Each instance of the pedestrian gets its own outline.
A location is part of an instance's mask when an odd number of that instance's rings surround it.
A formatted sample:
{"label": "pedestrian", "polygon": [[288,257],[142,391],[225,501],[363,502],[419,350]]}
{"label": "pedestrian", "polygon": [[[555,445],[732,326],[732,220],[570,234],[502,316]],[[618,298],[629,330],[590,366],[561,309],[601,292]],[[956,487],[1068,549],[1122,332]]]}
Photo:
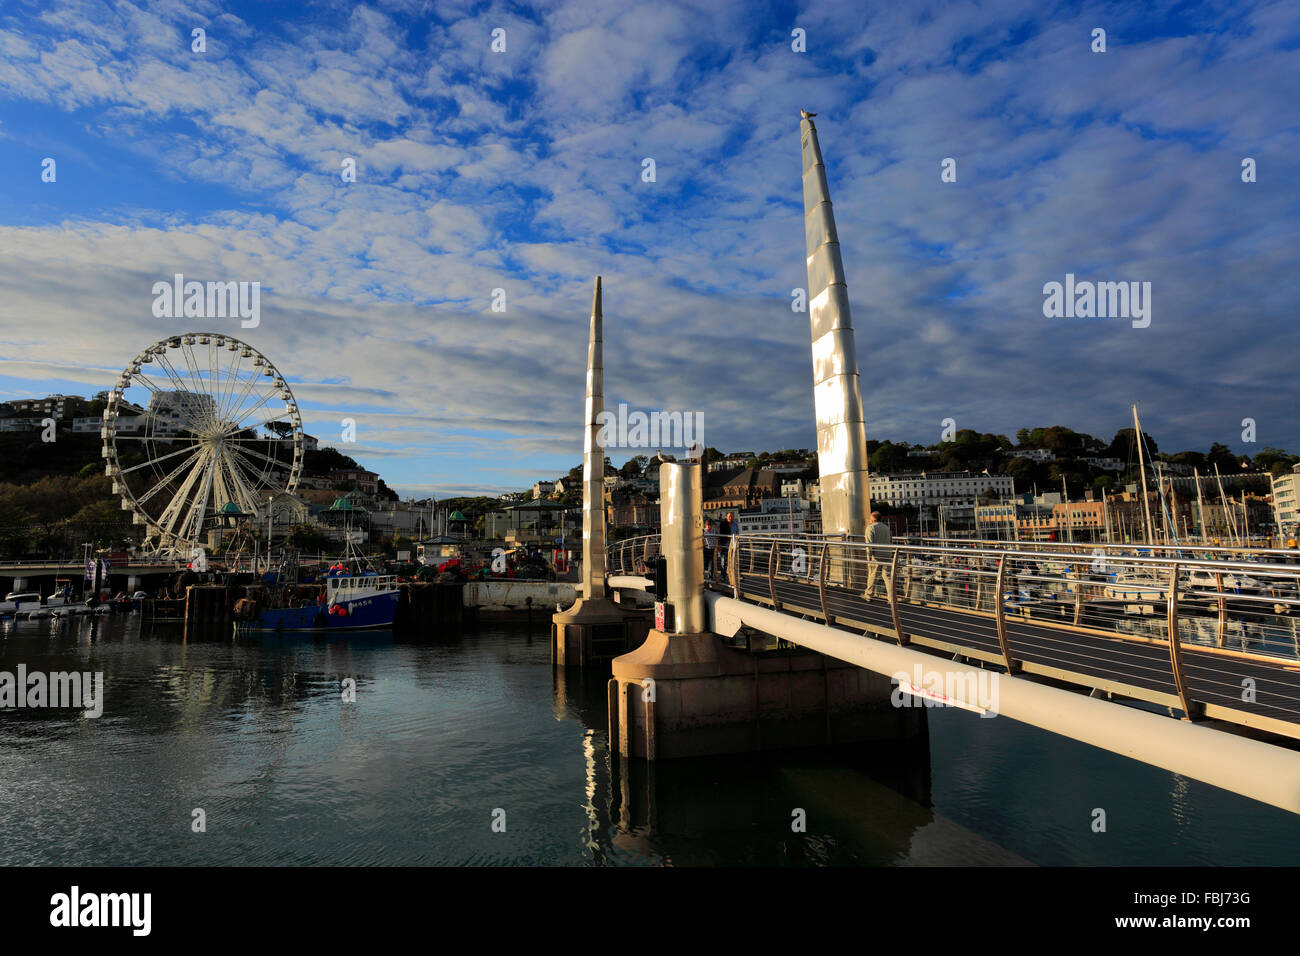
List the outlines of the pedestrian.
{"label": "pedestrian", "polygon": [[717,540],[717,536],[712,519],[706,519],[704,526],[703,539],[704,573],[706,581],[713,581],[713,561]]}
{"label": "pedestrian", "polygon": [[868,573],[866,587],[862,595],[865,600],[872,600],[877,579],[883,583],[884,573],[881,553],[877,548],[891,543],[892,537],[888,526],[881,519],[881,513],[874,510],[871,514],[871,522],[867,529],[866,540],[868,546]]}
{"label": "pedestrian", "polygon": [[723,577],[727,574],[727,564],[731,543],[731,536],[735,533],[734,524],[734,515],[729,512],[719,525],[718,536],[718,552],[716,561],[719,575]]}

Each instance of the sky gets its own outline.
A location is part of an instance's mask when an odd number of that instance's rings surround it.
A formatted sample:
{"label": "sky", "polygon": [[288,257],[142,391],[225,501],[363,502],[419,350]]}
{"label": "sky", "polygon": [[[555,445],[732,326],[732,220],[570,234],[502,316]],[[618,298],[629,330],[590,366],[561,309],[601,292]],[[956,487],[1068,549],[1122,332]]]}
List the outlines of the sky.
{"label": "sky", "polygon": [[[289,381],[309,433],[354,457],[404,495],[496,494],[564,473],[581,459],[587,329],[593,276],[603,276],[606,405],[701,414],[705,443],[727,451],[816,447],[808,315],[791,307],[806,282],[798,110],[815,111],[846,269],[869,438],[934,444],[946,425],[1002,433],[1058,423],[1108,439],[1128,424],[1133,401],[1162,450],[1300,448],[1296,395],[1300,228],[1300,17],[1293,3],[1055,4],[1038,0],[976,3],[476,2],[113,2],[0,1],[0,399],[108,389],[137,351],[176,332],[210,330],[240,337],[269,357]],[[192,280],[260,282],[260,322],[155,316],[153,284],[179,273]],[[1151,321],[1046,316],[1044,286],[1075,280],[1150,283]],[[653,449],[609,448],[615,463]]]}

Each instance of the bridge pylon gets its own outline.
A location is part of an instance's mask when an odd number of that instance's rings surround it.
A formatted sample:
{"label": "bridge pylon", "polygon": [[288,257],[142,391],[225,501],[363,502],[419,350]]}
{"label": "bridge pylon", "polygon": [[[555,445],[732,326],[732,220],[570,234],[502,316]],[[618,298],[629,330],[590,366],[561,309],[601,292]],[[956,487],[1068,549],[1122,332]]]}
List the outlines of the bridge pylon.
{"label": "bridge pylon", "polygon": [[607,596],[606,549],[606,527],[604,507],[603,383],[603,313],[601,276],[595,276],[589,329],[584,434],[583,495],[583,555],[581,567],[581,595],[571,607],[553,614],[551,636],[553,665],[559,667],[606,667],[613,657],[636,645],[644,635],[649,624],[647,612],[617,604]]}
{"label": "bridge pylon", "polygon": [[821,151],[812,115],[802,110],[801,138],[808,294],[823,534],[847,535],[852,540],[861,540],[869,524],[870,502],[865,420],[846,280]]}

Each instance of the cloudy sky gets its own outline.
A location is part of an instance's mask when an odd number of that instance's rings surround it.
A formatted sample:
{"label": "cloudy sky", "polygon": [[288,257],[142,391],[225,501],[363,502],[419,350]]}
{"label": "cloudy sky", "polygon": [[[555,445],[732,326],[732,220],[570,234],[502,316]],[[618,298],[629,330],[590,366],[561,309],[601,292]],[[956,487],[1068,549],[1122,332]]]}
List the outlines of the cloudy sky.
{"label": "cloudy sky", "polygon": [[[791,311],[792,290],[805,285],[798,108],[816,111],[852,300],[869,437],[935,443],[945,419],[986,432],[1057,423],[1110,438],[1135,400],[1162,449],[1300,447],[1296,399],[1300,208],[1300,22],[1291,3],[1128,4],[823,2],[782,4],[564,2],[529,6],[489,2],[135,3],[11,0],[0,7],[0,398],[105,389],[140,348],[194,325],[238,335],[268,355],[289,379],[311,434],[340,447],[408,494],[512,490],[564,471],[580,458],[586,329],[592,276],[604,275],[607,403],[704,413],[705,442],[727,450],[815,446],[807,314]],[[152,284],[179,272],[192,279],[261,282],[261,324],[154,317]],[[1152,320],[1045,318],[1043,286],[1070,273],[1080,280],[1151,282]],[[356,443],[340,444],[342,418],[357,421]],[[1242,419],[1255,420],[1257,444],[1242,442]],[[943,159],[956,159],[956,182],[940,181]],[[1242,182],[1242,159],[1254,159],[1257,182]],[[55,182],[42,181],[44,159],[56,160]],[[1105,53],[1093,52],[1095,28],[1105,29]],[[505,311],[493,311],[493,289],[504,289]]]}

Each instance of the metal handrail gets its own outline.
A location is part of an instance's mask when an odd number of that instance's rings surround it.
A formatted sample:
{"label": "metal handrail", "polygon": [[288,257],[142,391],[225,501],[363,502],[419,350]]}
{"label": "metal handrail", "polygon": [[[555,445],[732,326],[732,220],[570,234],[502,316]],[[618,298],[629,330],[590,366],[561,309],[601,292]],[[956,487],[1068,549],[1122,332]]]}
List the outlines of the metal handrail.
{"label": "metal handrail", "polygon": [[1300,560],[1300,550],[1295,549],[1224,545],[1123,543],[1113,542],[1009,541],[998,539],[974,538],[951,538],[923,537],[915,535],[901,535],[895,540],[901,544],[916,542],[921,544],[932,543],[938,546],[952,545],[967,548],[1000,549],[1010,544],[1038,549],[1051,549],[1071,553],[1078,550],[1109,549],[1122,550],[1141,549],[1166,552],[1204,552],[1217,553],[1239,551],[1264,555],[1275,555],[1293,560]]}
{"label": "metal handrail", "polygon": [[[777,532],[758,532],[742,536],[767,542],[774,541],[799,545],[820,544],[826,541],[843,547],[864,550],[874,548],[896,548],[909,553],[936,553],[952,557],[960,557],[974,551],[987,558],[996,558],[1003,555],[1013,558],[1040,560],[1045,557],[1044,553],[1007,547],[1005,542],[1000,545],[990,541],[988,548],[955,548],[894,542],[887,545],[874,545],[863,542],[833,540],[820,535],[790,535]],[[1279,572],[1300,576],[1300,565],[1204,559],[1166,558],[1122,554],[1115,557],[1126,563],[1164,568],[1174,565],[1193,570],[1208,568],[1228,570],[1253,571],[1259,574]],[[1053,557],[1065,557],[1096,558],[1095,553],[1084,551],[1048,556]],[[1295,552],[1280,552],[1299,559],[1300,555]],[[1111,556],[1103,555],[1109,561]]]}

